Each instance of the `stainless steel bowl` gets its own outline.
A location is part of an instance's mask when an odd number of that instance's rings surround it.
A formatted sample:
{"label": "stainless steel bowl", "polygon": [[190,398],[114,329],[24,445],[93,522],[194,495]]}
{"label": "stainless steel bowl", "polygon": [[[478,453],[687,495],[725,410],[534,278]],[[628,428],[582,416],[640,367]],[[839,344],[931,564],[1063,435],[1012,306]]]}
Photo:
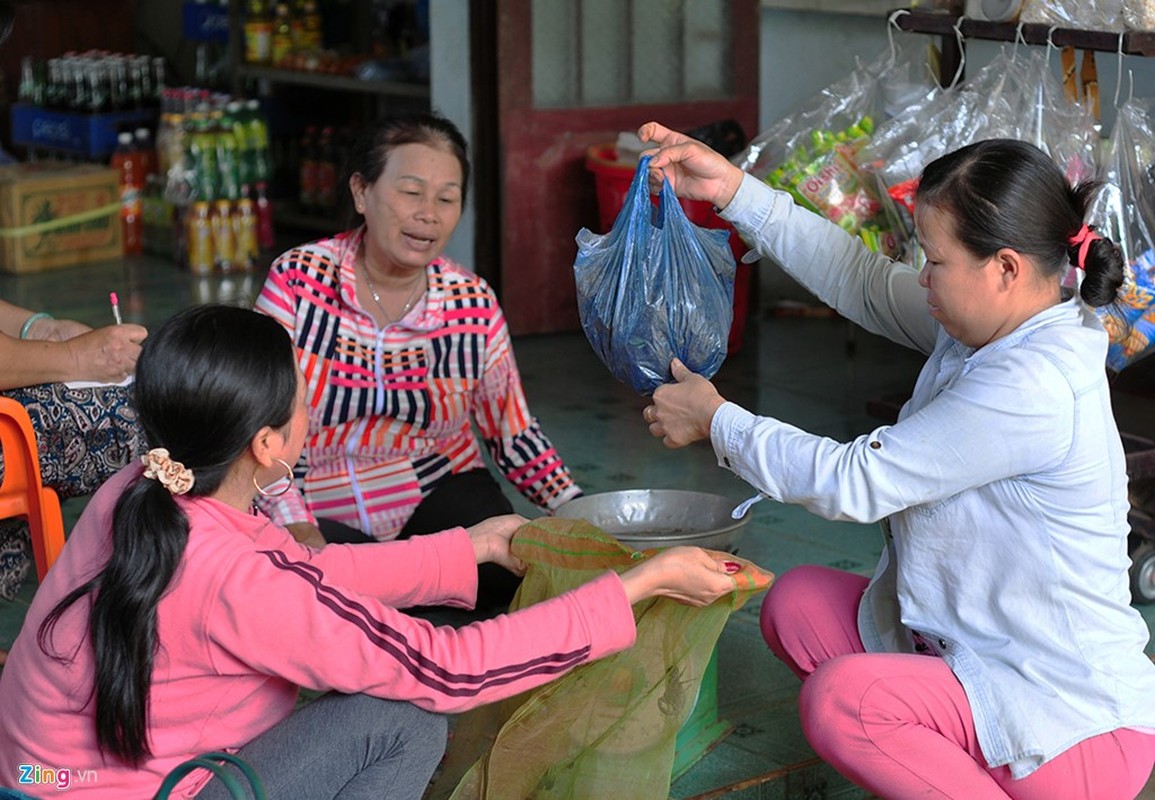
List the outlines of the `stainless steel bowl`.
{"label": "stainless steel bowl", "polygon": [[573,519],[584,519],[636,550],[679,545],[694,545],[733,553],[749,517],[749,511],[739,520],[730,515],[739,502],[723,496],[695,491],[642,489],[613,491],[588,495],[566,502],[555,511],[555,516]]}

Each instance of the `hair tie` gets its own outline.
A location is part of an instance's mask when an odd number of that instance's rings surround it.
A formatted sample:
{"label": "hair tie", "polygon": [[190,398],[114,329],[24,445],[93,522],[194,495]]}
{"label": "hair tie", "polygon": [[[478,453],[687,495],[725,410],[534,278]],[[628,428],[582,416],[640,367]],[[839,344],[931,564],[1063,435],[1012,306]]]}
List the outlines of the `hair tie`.
{"label": "hair tie", "polygon": [[1096,240],[1104,238],[1096,232],[1093,225],[1083,224],[1077,233],[1069,238],[1068,243],[1071,247],[1078,247],[1076,260],[1072,263],[1075,267],[1081,270],[1085,270],[1086,257],[1091,243]]}
{"label": "hair tie", "polygon": [[194,485],[195,479],[192,471],[179,462],[172,459],[168,450],[164,448],[153,448],[141,459],[145,466],[144,477],[156,480],[175,496],[187,493]]}

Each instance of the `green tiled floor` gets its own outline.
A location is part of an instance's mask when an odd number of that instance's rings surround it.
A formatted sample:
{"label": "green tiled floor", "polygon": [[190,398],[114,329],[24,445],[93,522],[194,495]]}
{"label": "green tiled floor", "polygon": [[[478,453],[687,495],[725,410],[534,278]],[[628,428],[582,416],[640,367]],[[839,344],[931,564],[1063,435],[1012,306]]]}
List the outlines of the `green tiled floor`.
{"label": "green tiled floor", "polygon": [[[646,402],[609,376],[580,333],[517,338],[515,349],[531,407],[587,492],[627,488],[676,488],[715,492],[739,501],[753,493],[746,484],[716,466],[711,449],[705,444],[671,452],[650,437],[639,415]],[[742,349],[725,363],[715,381],[725,398],[843,441],[882,424],[865,413],[868,397],[910,389],[921,358],[832,318],[752,318]],[[818,760],[801,735],[795,707],[799,682],[767,652],[758,630],[758,602],[752,602],[731,618],[719,641],[718,703],[720,716],[734,725],[734,730],[672,786],[674,798],[859,798],[867,796]],[[126,319],[152,326],[180,307],[205,300],[248,304],[259,287],[259,277],[196,279],[163,262],[141,258],[127,263],[78,268],[22,277],[0,275],[0,298],[99,325],[109,321],[108,291],[118,291]],[[802,510],[766,501],[756,505],[738,548],[742,555],[777,573],[801,563],[819,563],[869,574],[881,544],[876,527],[824,521]],[[0,648],[10,645],[35,588],[30,580],[15,602],[0,602]],[[1127,394],[1130,413],[1144,416],[1151,403]],[[66,503],[66,517],[75,518],[83,502]],[[532,508],[517,498],[517,511],[533,514]],[[1155,606],[1142,609],[1149,621],[1155,620]]]}

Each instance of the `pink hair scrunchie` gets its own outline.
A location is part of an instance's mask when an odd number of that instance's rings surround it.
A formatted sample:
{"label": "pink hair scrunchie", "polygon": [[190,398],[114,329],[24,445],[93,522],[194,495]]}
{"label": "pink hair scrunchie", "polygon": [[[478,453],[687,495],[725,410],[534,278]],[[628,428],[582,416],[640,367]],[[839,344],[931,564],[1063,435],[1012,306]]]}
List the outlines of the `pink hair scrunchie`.
{"label": "pink hair scrunchie", "polygon": [[1086,258],[1091,242],[1104,238],[1095,231],[1093,226],[1083,224],[1079,231],[1067,241],[1071,247],[1079,247],[1074,266],[1079,269],[1085,271],[1085,266]]}

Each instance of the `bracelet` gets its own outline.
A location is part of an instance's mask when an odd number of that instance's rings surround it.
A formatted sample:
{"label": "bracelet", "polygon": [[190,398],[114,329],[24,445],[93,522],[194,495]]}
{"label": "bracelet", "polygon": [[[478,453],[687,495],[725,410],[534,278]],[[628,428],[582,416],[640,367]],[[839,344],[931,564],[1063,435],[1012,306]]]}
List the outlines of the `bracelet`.
{"label": "bracelet", "polygon": [[23,340],[27,339],[31,328],[33,324],[42,319],[54,319],[53,315],[46,312],[35,312],[27,318],[20,329],[19,338]]}

